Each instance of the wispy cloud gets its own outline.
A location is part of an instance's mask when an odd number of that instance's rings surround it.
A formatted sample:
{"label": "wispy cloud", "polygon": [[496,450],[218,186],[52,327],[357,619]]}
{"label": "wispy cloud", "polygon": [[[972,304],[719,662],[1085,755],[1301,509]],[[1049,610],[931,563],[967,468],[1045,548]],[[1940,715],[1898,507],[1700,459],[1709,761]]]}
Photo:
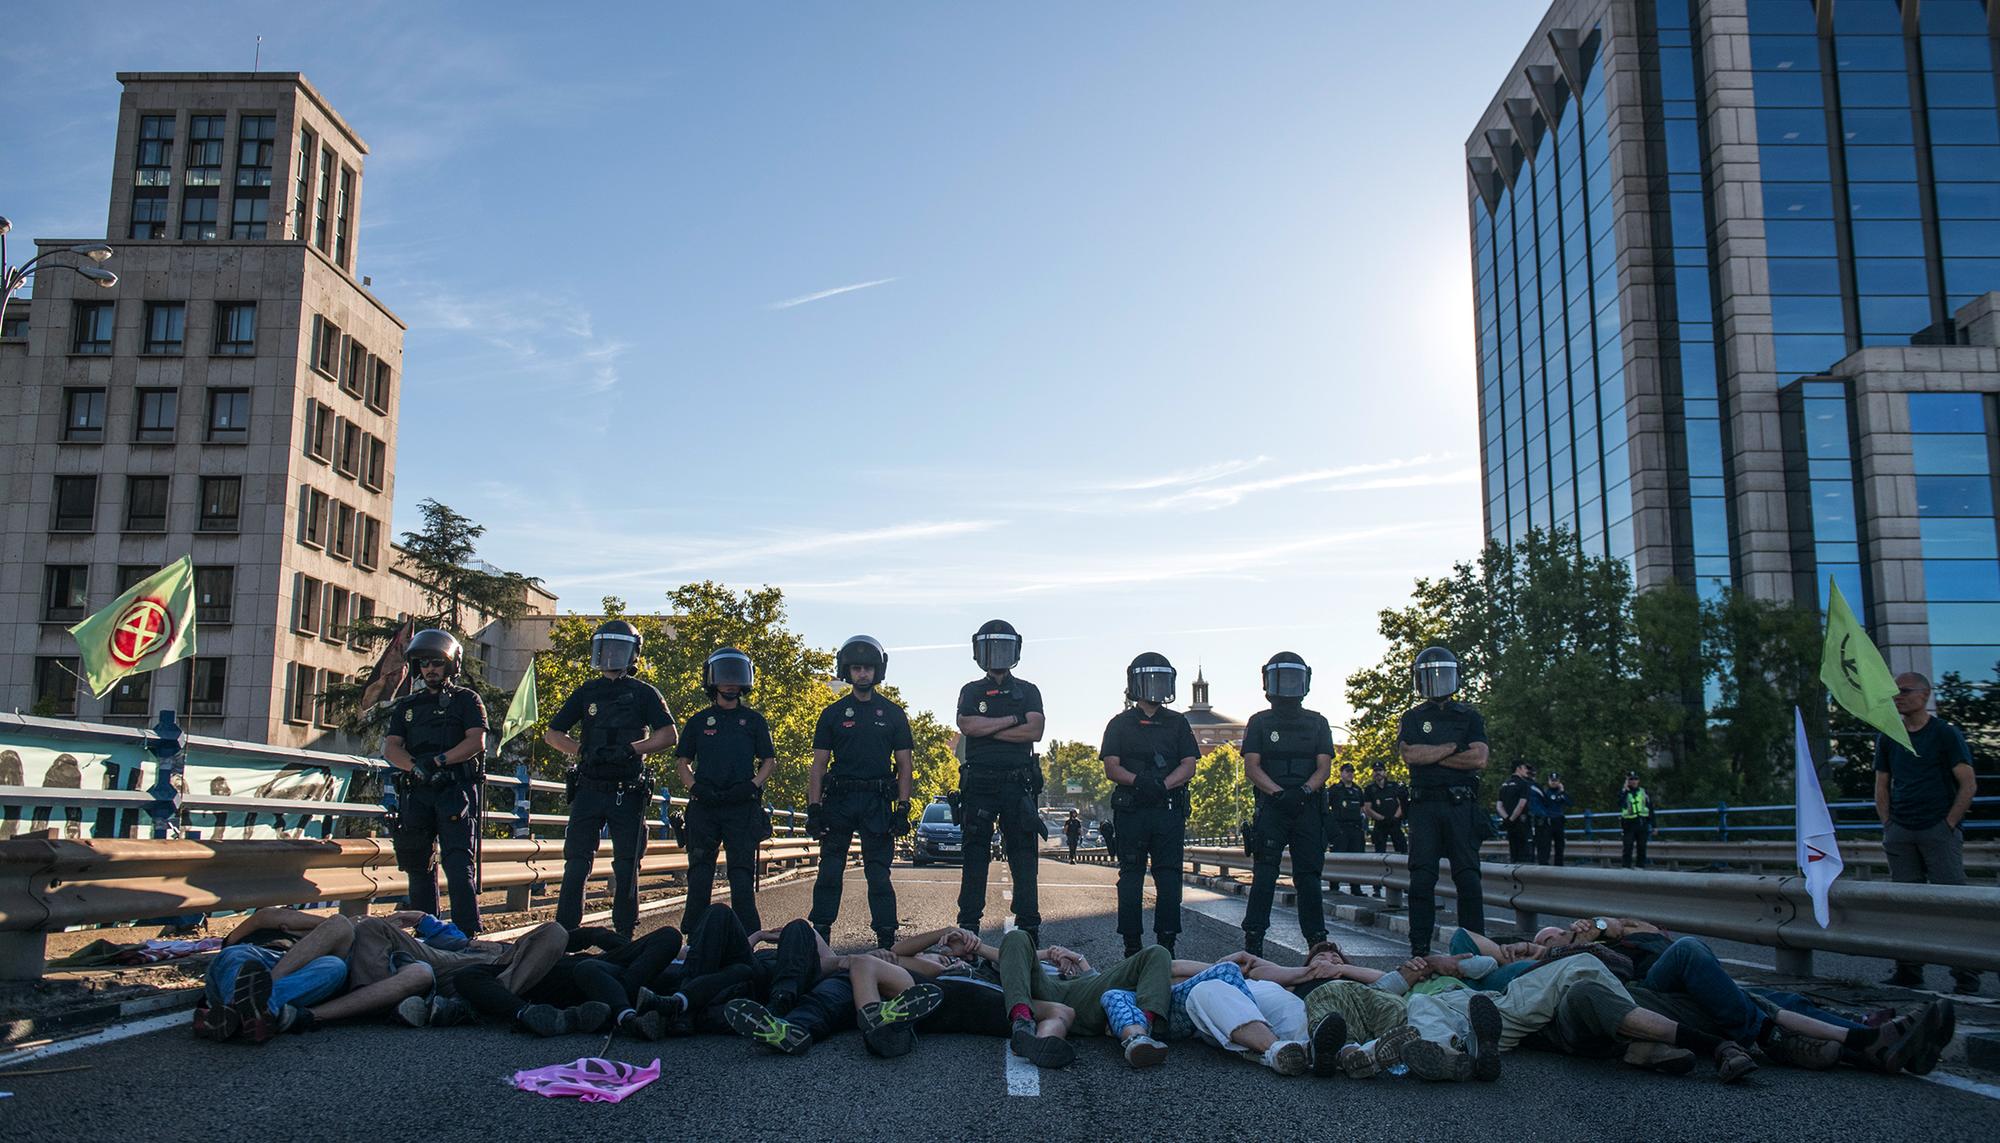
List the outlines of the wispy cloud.
{"label": "wispy cloud", "polygon": [[529,373],[543,380],[594,394],[606,393],[619,383],[619,361],[630,347],[627,342],[597,333],[589,311],[573,298],[513,294],[467,295],[432,286],[419,288],[413,301],[401,306],[415,336],[434,331],[473,337],[508,357],[507,373]]}
{"label": "wispy cloud", "polygon": [[646,566],[612,570],[578,570],[552,581],[558,584],[582,582],[604,583],[689,574],[710,575],[724,569],[859,546],[879,547],[912,542],[937,540],[985,531],[1000,523],[992,520],[914,521],[881,527],[840,531],[801,531],[747,540],[717,539],[666,545],[651,553],[656,561],[670,553],[665,562],[652,562]]}
{"label": "wispy cloud", "polygon": [[1198,486],[1155,499],[1145,506],[1156,509],[1187,508],[1209,510],[1233,506],[1250,495],[1300,486],[1328,484],[1353,477],[1425,466],[1447,458],[1443,456],[1424,455],[1384,461],[1301,471],[1253,480]]}
{"label": "wispy cloud", "polygon": [[1202,484],[1254,468],[1268,462],[1270,458],[1262,455],[1252,458],[1227,460],[1173,473],[1127,481],[1110,482],[1093,486],[1096,491],[1145,491],[1184,485]]}
{"label": "wispy cloud", "polygon": [[1418,473],[1330,484],[1323,490],[1330,492],[1373,491],[1393,489],[1444,486],[1477,483],[1480,474],[1476,468],[1467,467],[1443,472],[1431,473]]}
{"label": "wispy cloud", "polygon": [[765,308],[771,310],[783,310],[844,294],[880,286],[898,281],[897,276],[855,283],[806,294],[768,304]]}

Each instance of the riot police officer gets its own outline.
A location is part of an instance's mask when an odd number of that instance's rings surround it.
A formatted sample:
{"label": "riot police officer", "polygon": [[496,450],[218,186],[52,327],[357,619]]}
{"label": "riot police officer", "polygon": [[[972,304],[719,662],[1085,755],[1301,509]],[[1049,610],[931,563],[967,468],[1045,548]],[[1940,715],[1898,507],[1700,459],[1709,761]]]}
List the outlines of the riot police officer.
{"label": "riot police officer", "polygon": [[441,629],[416,632],[404,654],[424,688],[397,702],[390,710],[383,755],[400,773],[396,776],[400,811],[393,842],[399,866],[408,876],[409,908],[434,915],[439,912],[434,843],[440,852],[449,888],[452,922],[469,936],[480,931],[475,851],[487,720],[482,701],[474,690],[453,684],[463,664],[460,642]]}
{"label": "riot police officer", "polygon": [[890,871],[895,837],[908,832],[913,762],[913,733],[903,708],[875,691],[886,674],[887,653],[876,639],[857,634],[841,646],[836,655],[836,675],[852,689],[822,711],[815,726],[808,786],[807,832],[822,842],[810,922],[828,941],[840,904],[850,843],[859,834],[871,921],[880,948],[894,946],[898,928],[897,904]]}
{"label": "riot police officer", "polygon": [[1039,689],[1011,673],[1022,651],[1022,638],[1009,622],[994,619],[981,626],[972,638],[973,658],[985,674],[961,688],[957,710],[957,726],[964,738],[965,760],[960,773],[957,814],[963,830],[962,873],[957,919],[959,927],[977,932],[984,912],[993,834],[998,827],[1012,876],[1016,926],[1039,938],[1037,837],[1042,826],[1035,807],[1042,780],[1032,746],[1045,733],[1045,717]]}
{"label": "riot police officer", "polygon": [[[610,619],[598,626],[590,644],[590,665],[601,674],[576,688],[551,718],[543,740],[573,762],[566,778],[571,806],[564,841],[564,872],[555,921],[572,931],[581,925],[585,886],[593,865],[601,833],[608,826],[613,849],[611,893],[613,928],[629,939],[638,914],[637,863],[642,856],[653,785],[644,768],[644,756],[672,747],[677,739],[673,718],[658,689],[632,676],[643,644],[637,629],[624,619]],[[568,734],[581,721],[581,739]]]}
{"label": "riot police officer", "polygon": [[1412,667],[1414,687],[1421,701],[1401,717],[1398,751],[1411,773],[1410,798],[1409,918],[1412,955],[1430,954],[1435,922],[1435,889],[1440,859],[1449,859],[1457,892],[1457,919],[1461,928],[1484,933],[1482,886],[1478,852],[1487,824],[1478,799],[1479,774],[1487,764],[1489,752],[1483,718],[1473,707],[1450,699],[1459,687],[1458,661],[1448,649],[1436,646],[1419,653]]}
{"label": "riot police officer", "polygon": [[1281,862],[1289,848],[1300,927],[1308,946],[1326,937],[1322,897],[1325,842],[1322,806],[1334,750],[1330,727],[1324,716],[1301,705],[1310,688],[1311,669],[1299,655],[1286,651],[1272,656],[1262,669],[1264,689],[1270,708],[1252,715],[1246,726],[1243,748],[1246,776],[1255,790],[1256,810],[1248,841],[1253,851],[1253,882],[1243,925],[1245,950],[1261,956]]}
{"label": "riot police officer", "polygon": [[[1365,823],[1363,808],[1367,801],[1367,794],[1356,781],[1355,769],[1351,763],[1343,763],[1338,768],[1339,780],[1327,788],[1327,812],[1331,851],[1338,853],[1362,853],[1365,845]],[[1368,895],[1359,882],[1350,882],[1349,894],[1358,897]]]}
{"label": "riot police officer", "polygon": [[1115,785],[1111,801],[1117,820],[1117,925],[1128,958],[1141,949],[1144,885],[1149,862],[1156,891],[1154,929],[1157,942],[1171,953],[1181,927],[1182,867],[1189,802],[1186,785],[1195,772],[1199,749],[1185,715],[1164,706],[1175,698],[1176,671],[1159,653],[1145,652],[1128,665],[1126,697],[1133,704],[1107,723],[1100,753],[1106,775]]}
{"label": "riot police officer", "polygon": [[762,928],[756,904],[756,848],[771,830],[762,803],[764,787],[776,765],[775,750],[766,718],[743,701],[754,686],[754,667],[748,654],[734,647],[722,647],[705,659],[701,682],[712,704],[690,717],[683,726],[675,750],[679,779],[690,795],[685,830],[689,867],[682,930],[695,933],[710,901],[718,852],[726,846],[731,906],[749,932]]}

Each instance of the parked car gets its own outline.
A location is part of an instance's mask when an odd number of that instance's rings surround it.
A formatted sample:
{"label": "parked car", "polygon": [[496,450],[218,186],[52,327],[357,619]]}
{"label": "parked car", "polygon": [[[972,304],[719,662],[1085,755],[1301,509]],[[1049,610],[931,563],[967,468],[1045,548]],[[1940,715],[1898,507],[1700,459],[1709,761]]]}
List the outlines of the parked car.
{"label": "parked car", "polygon": [[[963,828],[953,821],[949,804],[944,798],[938,798],[925,807],[910,836],[909,854],[912,864],[919,867],[934,863],[962,863]],[[996,860],[1003,856],[1002,840],[996,830],[991,843],[991,854]]]}

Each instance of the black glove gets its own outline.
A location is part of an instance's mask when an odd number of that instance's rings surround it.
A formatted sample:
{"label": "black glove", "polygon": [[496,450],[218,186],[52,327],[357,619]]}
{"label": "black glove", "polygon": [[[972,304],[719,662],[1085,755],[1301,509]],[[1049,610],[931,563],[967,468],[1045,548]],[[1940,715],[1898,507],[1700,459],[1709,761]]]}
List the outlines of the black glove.
{"label": "black glove", "polygon": [[823,807],[821,803],[813,803],[808,805],[806,812],[806,835],[815,840],[822,840],[828,832],[828,827],[822,817]]}
{"label": "black glove", "polygon": [[1309,796],[1303,788],[1282,788],[1275,797],[1277,804],[1282,808],[1288,811],[1294,811],[1304,806]]}
{"label": "black glove", "polygon": [[434,757],[417,756],[413,755],[411,772],[420,784],[429,784],[436,772]]}
{"label": "black glove", "polygon": [[732,785],[729,792],[731,801],[744,802],[755,802],[761,799],[762,789],[755,782],[746,780]]}
{"label": "black glove", "polygon": [[574,765],[566,769],[563,780],[565,793],[567,800],[573,803],[577,795],[579,775],[579,768]]}
{"label": "black glove", "polygon": [[894,803],[892,810],[891,831],[894,836],[905,836],[911,831],[910,813],[911,809],[910,800],[902,799]]}
{"label": "black glove", "polygon": [[686,824],[684,816],[678,813],[668,815],[667,823],[676,843],[685,849],[687,847]]}
{"label": "black glove", "polygon": [[1167,797],[1163,778],[1155,771],[1148,771],[1137,775],[1133,787],[1135,800],[1140,807],[1157,807],[1165,804]]}
{"label": "black glove", "polygon": [[953,823],[963,825],[962,798],[959,791],[951,791],[945,796]]}

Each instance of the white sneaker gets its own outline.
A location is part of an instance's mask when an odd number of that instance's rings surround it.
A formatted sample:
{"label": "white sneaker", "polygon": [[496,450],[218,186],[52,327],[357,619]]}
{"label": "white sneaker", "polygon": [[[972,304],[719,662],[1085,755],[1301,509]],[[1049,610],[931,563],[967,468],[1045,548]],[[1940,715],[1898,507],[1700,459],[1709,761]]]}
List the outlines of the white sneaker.
{"label": "white sneaker", "polygon": [[1262,1062],[1280,1075],[1293,1076],[1304,1074],[1310,1064],[1310,1052],[1304,1043],[1296,1041],[1278,1041],[1263,1053]]}
{"label": "white sneaker", "polygon": [[1138,1033],[1123,1042],[1124,1053],[1129,1065],[1135,1069],[1155,1066],[1165,1061],[1167,1054],[1166,1046],[1148,1035]]}

